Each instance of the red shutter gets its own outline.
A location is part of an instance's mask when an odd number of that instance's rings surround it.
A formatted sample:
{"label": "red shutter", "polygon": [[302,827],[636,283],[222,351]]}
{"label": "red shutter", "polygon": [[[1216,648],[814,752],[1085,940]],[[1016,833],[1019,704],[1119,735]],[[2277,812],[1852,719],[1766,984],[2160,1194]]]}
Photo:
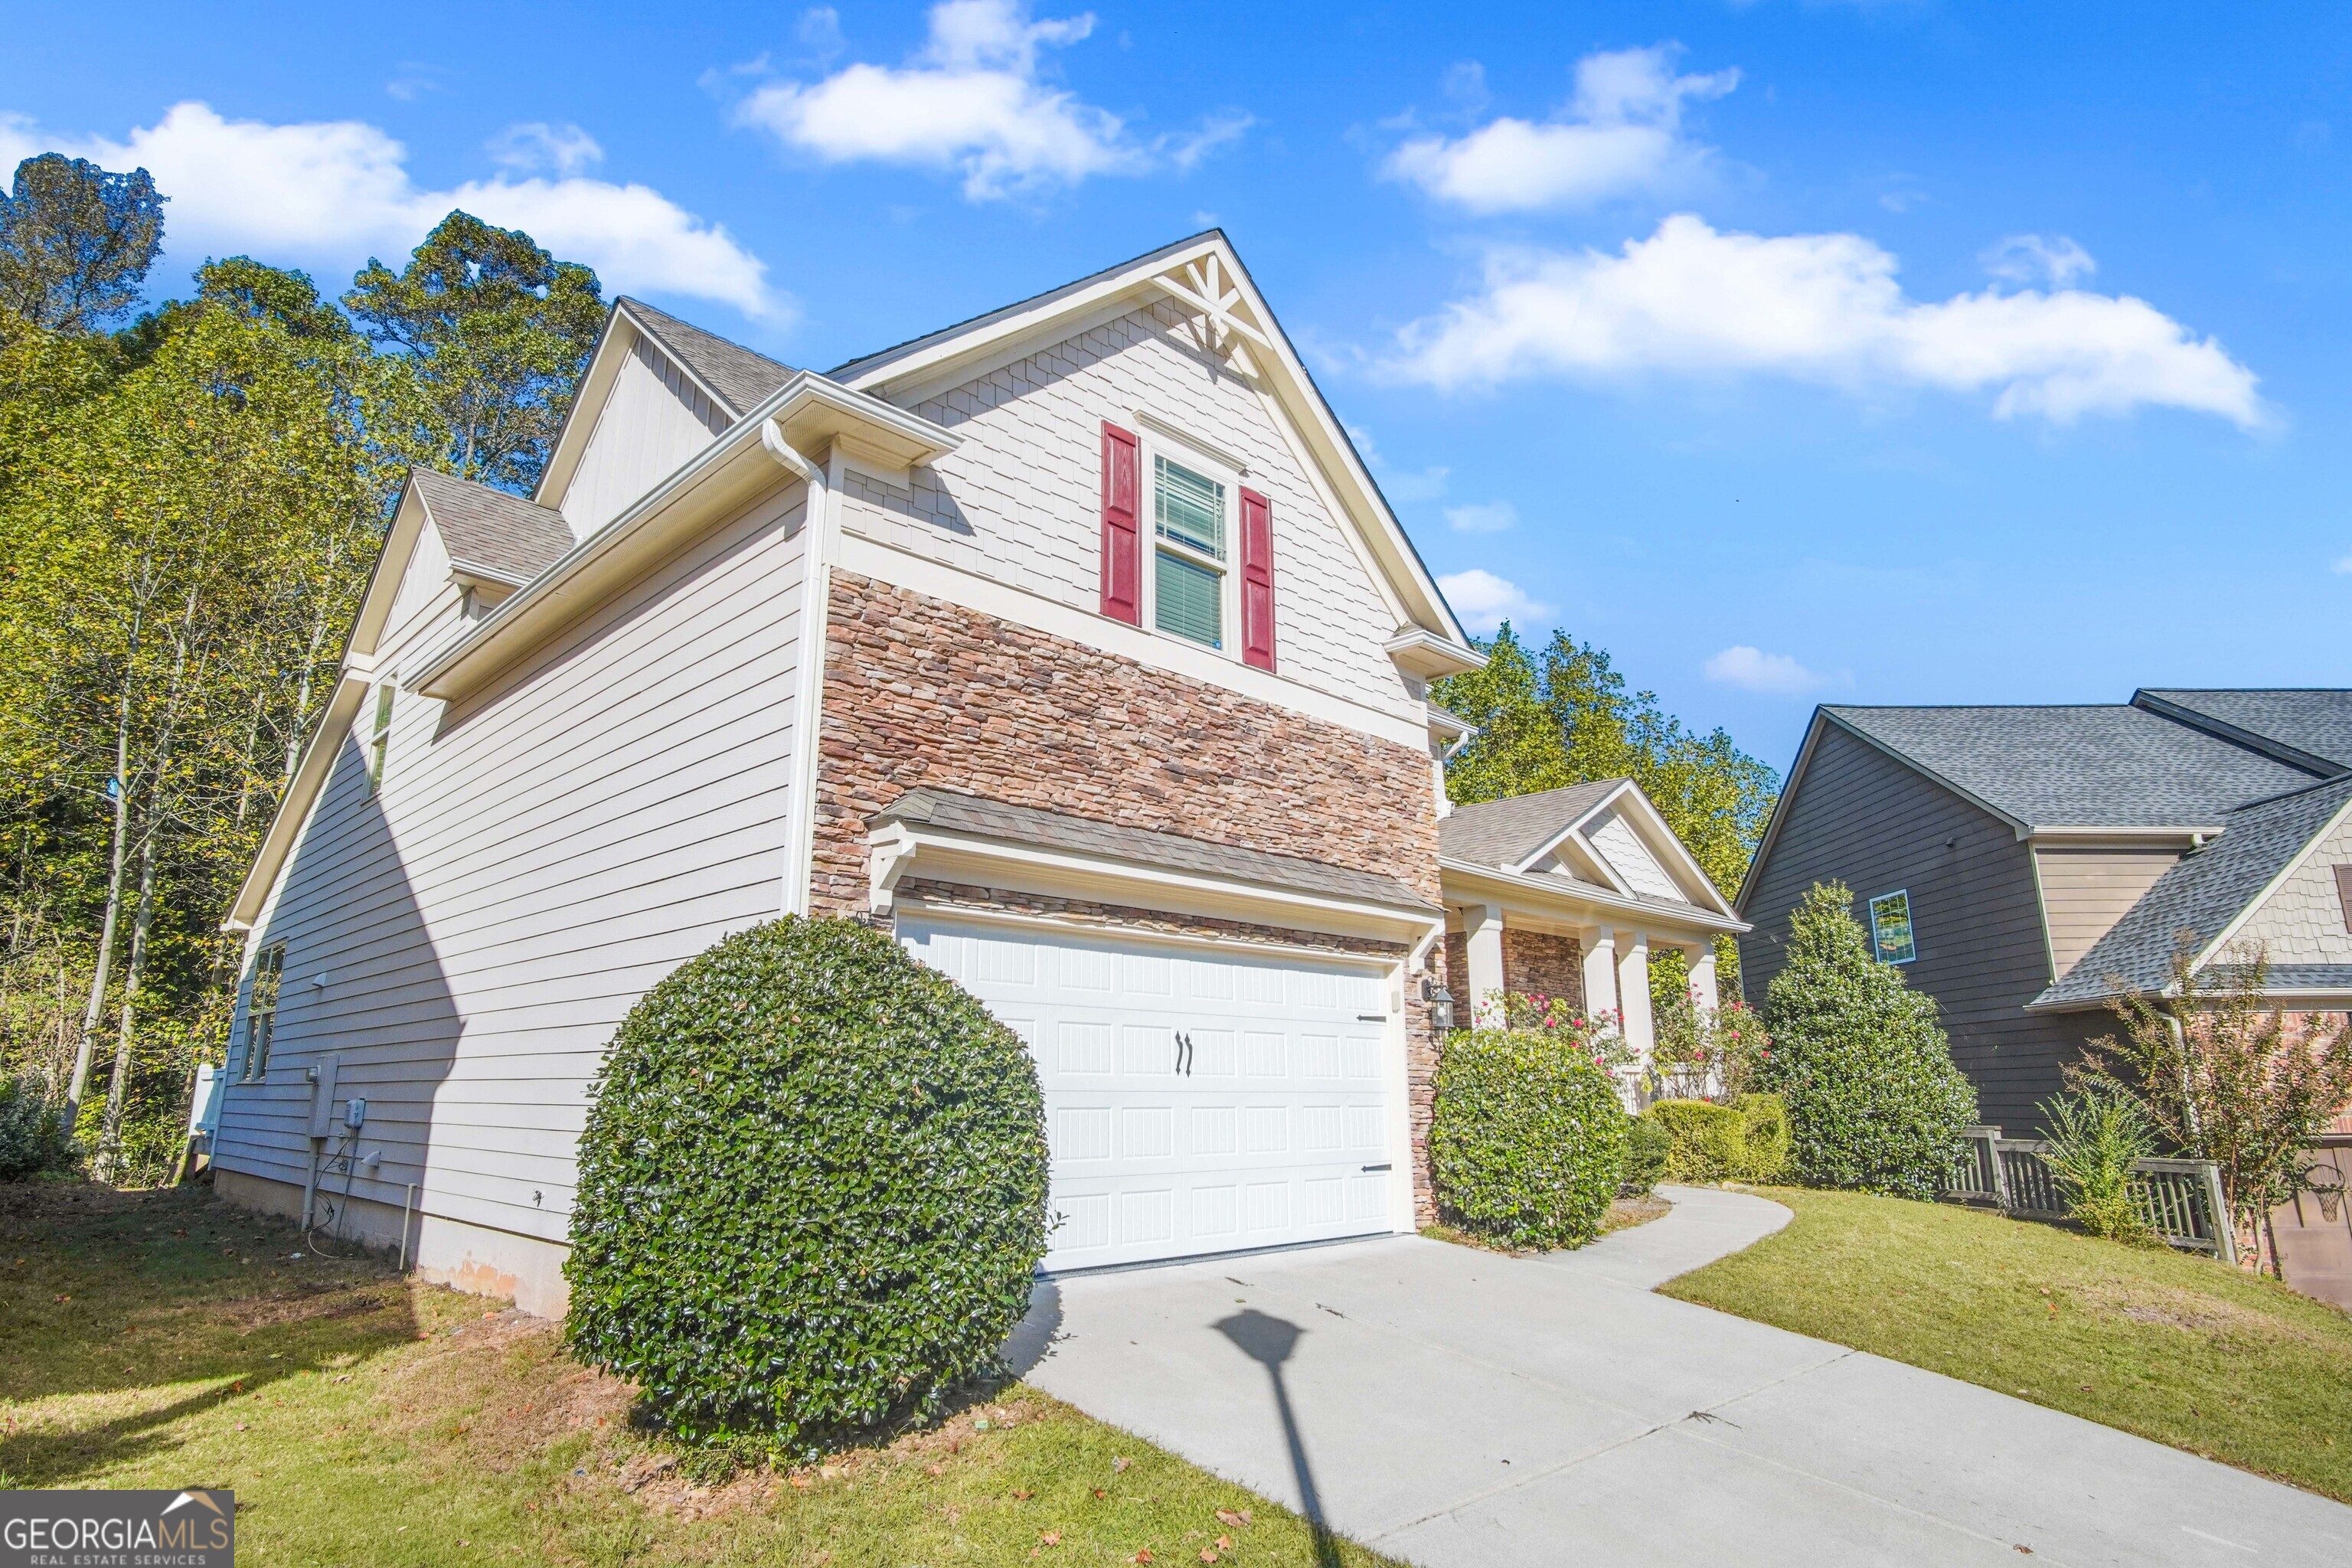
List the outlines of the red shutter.
{"label": "red shutter", "polygon": [[1102,426],[1101,611],[1106,616],[1139,626],[1139,449],[1137,437],[1106,421]]}
{"label": "red shutter", "polygon": [[1264,496],[1246,489],[1240,489],[1240,578],[1243,654],[1247,664],[1271,671],[1276,668],[1274,597],[1272,585],[1273,558],[1269,502]]}

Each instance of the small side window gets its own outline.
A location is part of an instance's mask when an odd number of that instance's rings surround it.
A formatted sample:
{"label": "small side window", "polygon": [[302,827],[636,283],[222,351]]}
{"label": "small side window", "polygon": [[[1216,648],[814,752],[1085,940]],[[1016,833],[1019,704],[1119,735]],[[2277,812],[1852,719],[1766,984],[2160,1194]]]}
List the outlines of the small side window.
{"label": "small side window", "polygon": [[1894,964],[1910,963],[1916,958],[1915,936],[1907,890],[1898,890],[1872,898],[1869,901],[1874,952],[1880,962]]}
{"label": "small side window", "polygon": [[378,687],[369,752],[369,777],[372,786],[380,786],[385,768],[394,694],[394,684],[387,681]]}
{"label": "small side window", "polygon": [[285,942],[277,942],[262,950],[257,957],[247,1008],[246,1057],[243,1078],[249,1081],[262,1078],[267,1071],[285,955]]}
{"label": "small side window", "polygon": [[2352,865],[2336,865],[2332,868],[2338,898],[2339,910],[2343,918],[2346,931],[2352,933]]}

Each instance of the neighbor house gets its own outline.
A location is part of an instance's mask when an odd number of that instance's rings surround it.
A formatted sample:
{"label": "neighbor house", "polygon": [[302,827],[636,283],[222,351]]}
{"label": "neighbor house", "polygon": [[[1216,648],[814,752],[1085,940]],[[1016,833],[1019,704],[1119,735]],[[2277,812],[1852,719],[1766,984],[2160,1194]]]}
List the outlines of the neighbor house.
{"label": "neighbor house", "polygon": [[[405,1243],[427,1275],[558,1310],[577,1140],[602,1053],[627,1008],[673,967],[730,932],[790,911],[867,919],[973,991],[1031,1045],[1046,1094],[1057,1214],[1049,1265],[1071,1268],[1411,1228],[1432,1211],[1425,1153],[1444,909],[1442,755],[1464,727],[1428,701],[1427,682],[1482,662],[1224,237],[1215,232],[823,374],[791,368],[630,300],[614,307],[536,494],[526,499],[420,470],[404,489],[334,688],[229,921],[249,933],[215,1168],[225,1194],[279,1212],[333,1210],[345,1234]],[[1647,888],[1634,861],[1575,862],[1614,925],[1718,929],[1724,920],[1633,804],[1611,801],[1678,892]],[[1507,922],[1569,885],[1526,857],[1475,868]]]}
{"label": "neighbor house", "polygon": [[[2160,994],[2172,984],[2175,952],[2185,950],[2205,982],[2222,983],[2234,955],[2257,943],[2270,958],[2269,993],[2284,1009],[2339,1014],[2352,1008],[2352,690],[2139,690],[2128,704],[2065,707],[1819,708],[1738,900],[1754,931],[1741,938],[1742,972],[1750,1000],[1759,1000],[1783,962],[1790,913],[1815,882],[1844,882],[1878,955],[1937,1000],[1956,1060],[1976,1084],[1981,1120],[2027,1136],[2088,1041],[2119,1028],[2110,1002],[2125,989]],[[2337,1237],[2326,1243],[2326,1257],[2352,1257]],[[2341,1207],[2321,1227],[2347,1230]]]}

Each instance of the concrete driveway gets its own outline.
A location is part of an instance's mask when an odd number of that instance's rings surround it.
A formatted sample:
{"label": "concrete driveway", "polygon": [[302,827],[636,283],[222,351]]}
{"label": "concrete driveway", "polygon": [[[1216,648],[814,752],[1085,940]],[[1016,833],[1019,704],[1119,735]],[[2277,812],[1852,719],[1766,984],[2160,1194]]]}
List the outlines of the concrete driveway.
{"label": "concrete driveway", "polygon": [[1671,1189],[1672,1215],[1578,1252],[1518,1260],[1408,1237],[1045,1282],[1013,1348],[1033,1383],[1084,1410],[1323,1521],[1333,1531],[1431,1568],[1582,1563],[2003,1563],[2231,1565],[2352,1563],[2352,1508],[1960,1382],[1652,1294],[1656,1284],[1780,1228],[1789,1213],[1764,1199],[1712,1190]]}

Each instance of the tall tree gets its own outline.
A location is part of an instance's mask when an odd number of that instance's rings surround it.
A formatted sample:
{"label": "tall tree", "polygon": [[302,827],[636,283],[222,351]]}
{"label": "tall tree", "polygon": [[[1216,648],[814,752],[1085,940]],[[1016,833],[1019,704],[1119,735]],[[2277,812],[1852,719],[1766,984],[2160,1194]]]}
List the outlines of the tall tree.
{"label": "tall tree", "polygon": [[0,308],[31,327],[52,332],[79,333],[93,331],[134,302],[163,238],[163,198],[145,169],[112,174],[92,163],[51,153],[26,159],[16,170],[12,191],[0,194]]}
{"label": "tall tree", "polygon": [[596,275],[584,265],[558,261],[520,231],[498,229],[460,210],[443,219],[399,274],[372,259],[342,302],[372,340],[412,359],[431,405],[442,449],[436,465],[454,474],[527,493],[536,484],[605,313]]}

